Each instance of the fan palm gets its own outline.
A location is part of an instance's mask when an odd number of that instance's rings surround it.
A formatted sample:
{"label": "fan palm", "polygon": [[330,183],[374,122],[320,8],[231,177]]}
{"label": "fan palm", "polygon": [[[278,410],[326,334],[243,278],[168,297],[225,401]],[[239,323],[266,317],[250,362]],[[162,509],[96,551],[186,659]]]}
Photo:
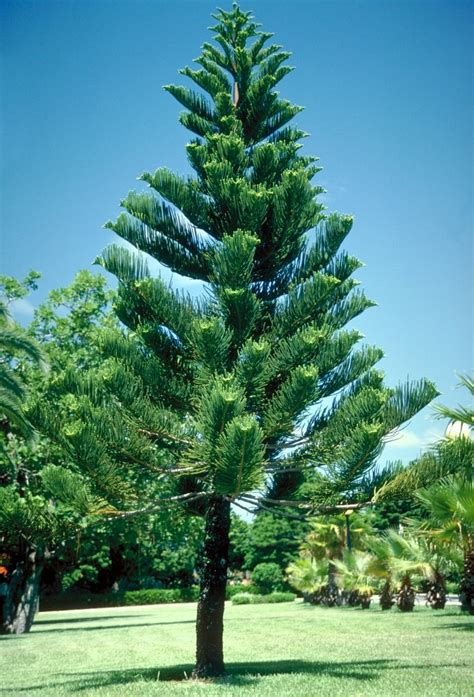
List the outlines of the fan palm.
{"label": "fan palm", "polygon": [[[337,589],[335,560],[341,560],[345,548],[348,544],[348,537],[346,525],[346,515],[333,515],[311,521],[312,530],[308,535],[302,548],[313,560],[327,560],[327,586],[328,604],[335,604],[338,594]],[[350,532],[351,544],[357,548],[370,533],[371,529],[365,517],[353,511],[351,515]]]}
{"label": "fan palm", "polygon": [[354,605],[360,605],[364,609],[369,608],[372,596],[376,589],[376,585],[374,576],[371,570],[373,559],[372,554],[358,550],[353,551],[345,550],[343,556],[343,560],[334,560],[333,564],[336,568],[338,572],[337,580],[339,585],[349,592],[349,604]]}
{"label": "fan palm", "polygon": [[430,521],[427,525],[431,531],[433,539],[448,545],[461,545],[464,556],[464,567],[460,590],[460,597],[463,609],[474,615],[474,481],[458,477],[450,477],[431,487],[416,494],[430,513]]}
{"label": "fan palm", "polygon": [[413,533],[400,538],[399,547],[401,556],[395,560],[395,564],[401,574],[406,574],[420,576],[426,579],[430,584],[427,596],[427,603],[434,609],[443,609],[446,601],[446,590],[445,577],[453,563],[455,555],[455,550],[450,551],[439,541],[432,537],[428,538]]}
{"label": "fan palm", "polygon": [[288,581],[295,589],[303,594],[306,600],[313,604],[320,604],[327,588],[329,561],[324,559],[315,559],[307,556],[300,558],[288,566],[286,571],[288,576]]}

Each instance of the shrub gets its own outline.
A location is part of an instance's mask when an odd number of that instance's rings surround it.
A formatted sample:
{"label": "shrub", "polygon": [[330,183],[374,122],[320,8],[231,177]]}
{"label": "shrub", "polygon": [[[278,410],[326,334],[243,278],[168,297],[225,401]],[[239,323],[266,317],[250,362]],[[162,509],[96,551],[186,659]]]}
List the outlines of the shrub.
{"label": "shrub", "polygon": [[252,580],[258,593],[263,594],[269,594],[273,592],[282,590],[283,584],[283,574],[281,569],[278,564],[270,562],[258,564],[252,572]]}
{"label": "shrub", "polygon": [[230,585],[228,584],[226,588],[226,600],[230,600],[237,594],[245,593],[248,594],[254,594],[258,592],[254,585],[245,584],[239,583]]}
{"label": "shrub", "polygon": [[133,591],[128,591],[123,594],[123,605],[143,605],[168,603],[187,602],[191,602],[198,599],[199,589],[196,587],[189,588],[163,589],[148,589]]}
{"label": "shrub", "polygon": [[275,603],[286,602],[292,602],[296,599],[296,594],[289,592],[273,592],[273,593],[264,595],[249,593],[237,593],[232,599],[232,603],[236,605],[253,604]]}

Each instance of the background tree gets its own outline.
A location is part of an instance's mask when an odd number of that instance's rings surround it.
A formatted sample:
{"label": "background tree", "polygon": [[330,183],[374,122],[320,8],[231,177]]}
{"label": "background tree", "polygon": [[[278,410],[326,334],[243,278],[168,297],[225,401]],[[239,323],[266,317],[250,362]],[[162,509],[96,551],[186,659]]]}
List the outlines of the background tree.
{"label": "background tree", "polygon": [[[56,567],[59,555],[67,555],[67,547],[77,543],[77,533],[88,514],[109,511],[100,495],[93,492],[94,482],[83,475],[80,459],[72,457],[72,451],[59,441],[55,431],[62,416],[71,425],[76,415],[76,405],[64,388],[68,374],[103,364],[98,355],[97,338],[105,328],[118,323],[110,311],[110,292],[105,290],[105,279],[82,271],[69,288],[52,292],[49,298],[37,311],[32,325],[26,330],[15,326],[8,334],[10,347],[23,349],[19,359],[10,352],[1,363],[10,385],[21,389],[21,420],[15,433],[15,424],[5,417],[0,435],[0,550],[2,573],[0,591],[3,633],[22,633],[30,629],[37,606],[39,587],[43,569],[55,557]],[[34,288],[39,275],[33,271],[23,283],[7,277],[0,279],[7,300],[23,298],[29,290]],[[51,368],[47,381],[34,362],[23,360],[22,355],[44,358],[48,357]],[[39,418],[45,408],[50,417],[46,421]],[[35,434],[36,448],[31,447],[31,434]],[[29,386],[27,399],[24,384]]]}
{"label": "background tree", "polygon": [[308,523],[304,520],[297,520],[279,516],[267,511],[262,511],[257,514],[249,527],[247,545],[242,568],[252,570],[260,563],[277,563],[283,571],[293,561],[297,559],[300,546],[309,529]]}
{"label": "background tree", "polygon": [[[216,44],[204,43],[196,71],[186,67],[182,72],[198,86],[199,92],[171,84],[165,88],[186,108],[179,121],[195,135],[186,150],[195,175],[186,179],[163,168],[141,176],[154,193],[131,192],[122,202],[125,212],[107,226],[139,251],[147,253],[179,275],[204,282],[207,290],[197,302],[151,275],[144,257],[116,244],[106,249],[98,261],[120,281],[116,309],[120,319],[133,333],[134,347],[117,341],[117,352],[130,368],[130,352],[141,353],[143,395],[153,393],[154,414],[147,412],[152,427],[135,428],[135,439],[148,435],[153,445],[168,448],[168,470],[179,469],[176,487],[183,501],[198,500],[205,516],[200,599],[198,604],[196,677],[223,674],[223,617],[228,558],[231,503],[258,508],[293,505],[301,511],[336,505],[351,496],[358,479],[377,461],[385,437],[424,406],[437,394],[430,383],[423,381],[393,389],[384,386],[381,374],[373,369],[383,352],[367,345],[356,349],[362,335],[345,325],[372,305],[352,277],[361,262],[339,250],[353,223],[349,216],[325,215],[317,197],[323,189],[310,183],[318,169],[315,158],[300,153],[302,132],[288,124],[301,109],[280,98],[275,87],[291,69],[284,63],[290,55],[269,41],[271,34],[259,30],[251,15],[234,6],[230,12],[219,11],[213,31]],[[102,472],[109,481],[121,468],[104,452]],[[101,433],[89,426],[75,437],[89,443]],[[299,489],[311,471],[311,486],[298,501]],[[150,497],[141,512],[160,502]],[[142,443],[143,452],[151,456],[150,445]],[[144,377],[147,364],[155,367]]]}
{"label": "background tree", "polygon": [[[47,366],[45,355],[38,343],[13,321],[8,308],[8,303],[23,297],[35,286],[39,274],[31,271],[22,283],[5,276],[0,277],[0,289],[5,301],[0,303],[0,537],[0,633],[19,633],[28,629],[31,625],[37,603],[38,587],[42,564],[40,548],[30,543],[31,536],[45,539],[50,532],[51,524],[50,515],[45,501],[34,495],[30,488],[30,470],[23,458],[27,450],[30,459],[38,439],[38,435],[25,410],[28,393],[28,370],[30,365],[35,366],[44,376]],[[37,460],[39,456],[38,450],[34,456]]]}

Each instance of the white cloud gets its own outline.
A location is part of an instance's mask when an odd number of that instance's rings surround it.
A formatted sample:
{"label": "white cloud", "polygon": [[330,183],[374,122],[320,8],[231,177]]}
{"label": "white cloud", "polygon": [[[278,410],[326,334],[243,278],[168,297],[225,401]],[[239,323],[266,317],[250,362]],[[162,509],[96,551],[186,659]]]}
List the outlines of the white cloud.
{"label": "white cloud", "polygon": [[34,314],[35,308],[33,304],[29,301],[25,299],[19,299],[14,301],[10,305],[10,310],[14,317],[23,318],[32,318]]}
{"label": "white cloud", "polygon": [[436,441],[443,437],[444,429],[439,429],[435,426],[433,426],[421,433],[415,433],[414,431],[406,430],[402,430],[390,436],[386,439],[387,447],[397,449],[420,448],[424,448],[432,444]]}
{"label": "white cloud", "polygon": [[417,434],[413,432],[404,430],[400,432],[395,435],[388,437],[386,442],[393,448],[403,449],[404,448],[421,447],[425,444],[425,440]]}

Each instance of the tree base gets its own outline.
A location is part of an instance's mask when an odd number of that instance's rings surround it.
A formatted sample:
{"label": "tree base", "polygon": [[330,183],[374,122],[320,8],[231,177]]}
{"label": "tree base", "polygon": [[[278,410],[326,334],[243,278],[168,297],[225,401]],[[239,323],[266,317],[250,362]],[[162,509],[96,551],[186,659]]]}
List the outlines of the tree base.
{"label": "tree base", "polygon": [[469,614],[474,615],[474,548],[470,548],[466,553],[464,561],[464,568],[463,577],[460,589],[460,598],[462,611],[469,612]]}
{"label": "tree base", "polygon": [[0,602],[0,635],[23,634],[30,631],[39,603],[39,583],[44,563],[38,561],[36,551],[25,552],[24,559],[18,562],[10,575],[8,582],[1,583]]}
{"label": "tree base", "polygon": [[217,678],[223,678],[226,674],[225,668],[223,664],[221,666],[217,666],[213,664],[208,664],[204,665],[195,667],[192,673],[192,678],[196,680],[211,680]]}
{"label": "tree base", "polygon": [[391,609],[394,603],[393,595],[390,588],[390,583],[386,582],[380,596],[379,602],[380,606],[383,611]]}
{"label": "tree base", "polygon": [[444,609],[446,602],[446,590],[443,582],[436,582],[431,585],[428,591],[426,599],[426,604],[435,610]]}
{"label": "tree base", "polygon": [[403,612],[408,612],[413,611],[415,603],[415,590],[411,587],[411,583],[409,578],[405,578],[403,582],[399,592],[396,598],[396,603],[399,610]]}
{"label": "tree base", "polygon": [[215,496],[210,499],[206,516],[206,520],[202,570],[201,574],[200,593],[197,610],[196,633],[197,644],[196,649],[196,664],[192,676],[197,679],[205,679],[221,677],[225,674],[223,651],[223,619],[227,578],[230,519],[230,503],[221,497]]}

